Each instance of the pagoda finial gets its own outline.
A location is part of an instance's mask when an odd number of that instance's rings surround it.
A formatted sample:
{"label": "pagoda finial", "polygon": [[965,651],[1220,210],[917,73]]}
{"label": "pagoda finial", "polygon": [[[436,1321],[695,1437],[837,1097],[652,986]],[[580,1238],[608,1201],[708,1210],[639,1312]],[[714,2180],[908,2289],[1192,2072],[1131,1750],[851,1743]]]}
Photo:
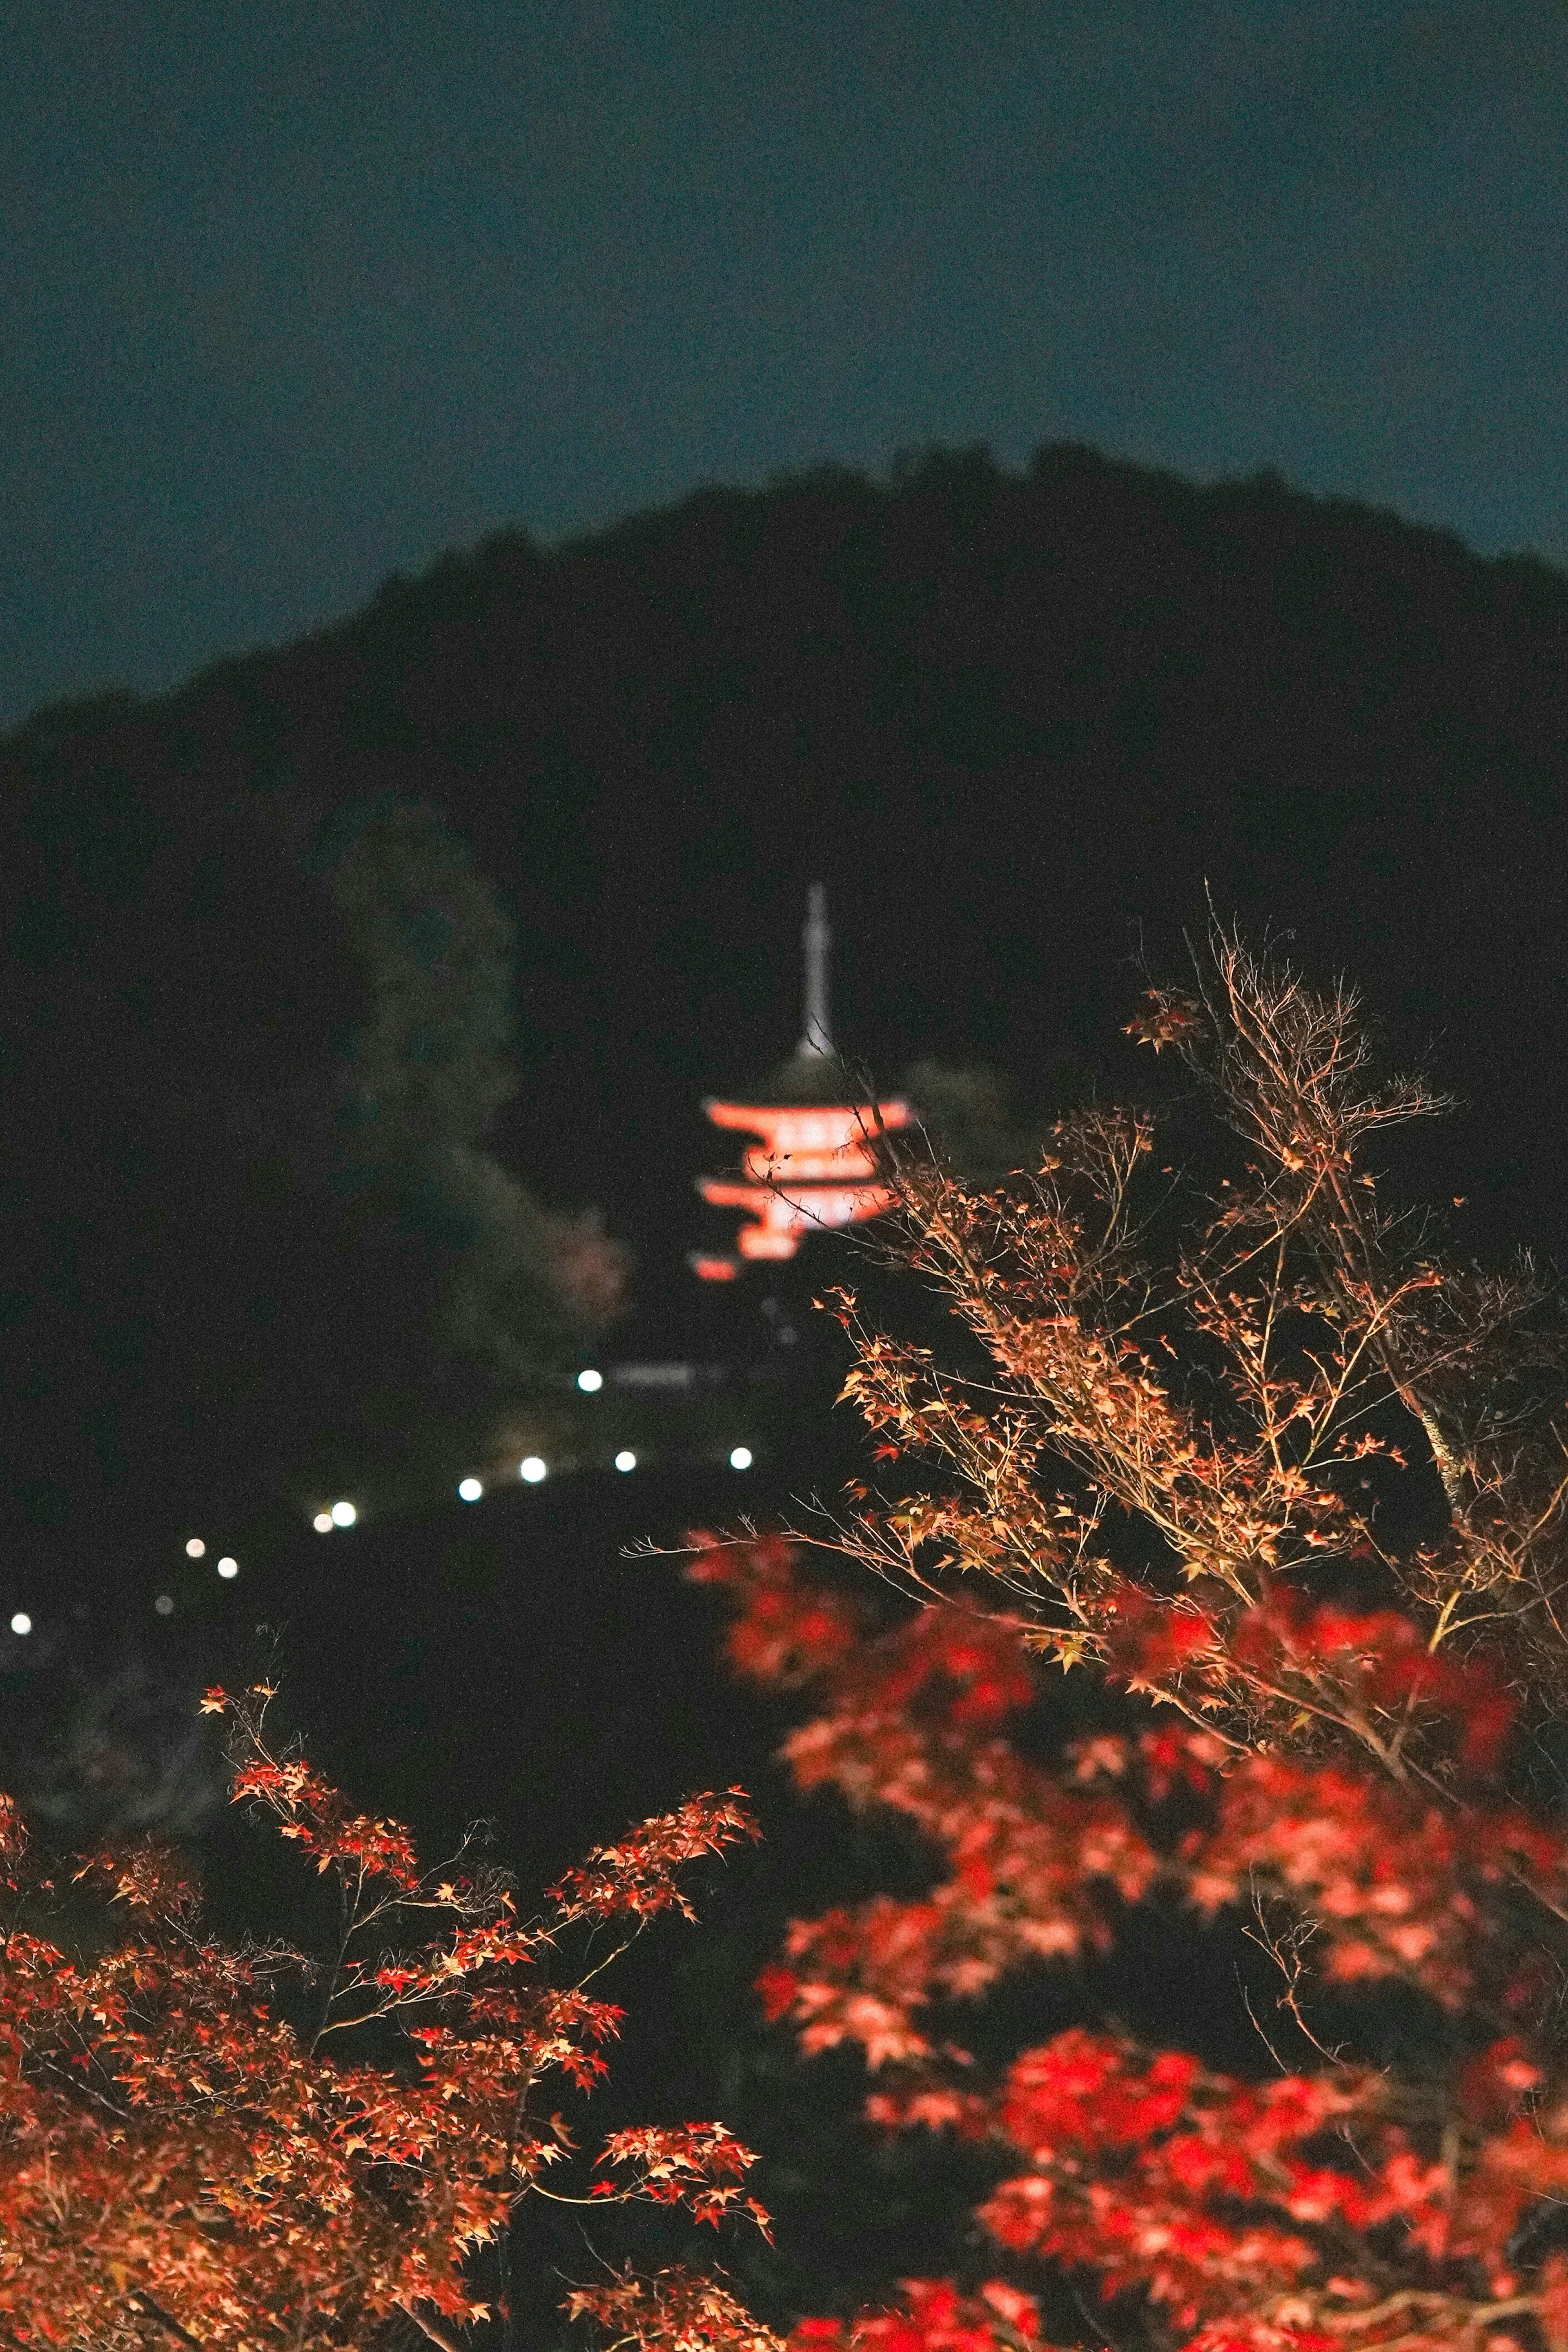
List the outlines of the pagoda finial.
{"label": "pagoda finial", "polygon": [[802,935],[805,952],[804,1024],[800,1052],[831,1058],[834,1051],[830,1032],[828,961],[831,936],[826,916],[826,886],[818,881],[809,887],[807,914]]}

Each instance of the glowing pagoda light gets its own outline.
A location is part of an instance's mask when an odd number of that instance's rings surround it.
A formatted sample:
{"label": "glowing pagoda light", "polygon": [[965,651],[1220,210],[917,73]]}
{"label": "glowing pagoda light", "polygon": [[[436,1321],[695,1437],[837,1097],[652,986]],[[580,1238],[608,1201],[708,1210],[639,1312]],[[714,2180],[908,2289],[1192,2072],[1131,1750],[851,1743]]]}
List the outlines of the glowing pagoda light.
{"label": "glowing pagoda light", "polygon": [[547,1475],[547,1465],[542,1458],[535,1454],[524,1458],[520,1465],[520,1475],[526,1482],[533,1484],[542,1482]]}
{"label": "glowing pagoda light", "polygon": [[200,1559],[205,1556],[206,1548],[204,1540],[198,1538],[192,1538],[186,1543],[184,1549],[187,1556],[193,1559]]}
{"label": "glowing pagoda light", "polygon": [[28,1612],[18,1611],[10,1618],[10,1629],[14,1634],[20,1636],[30,1635],[33,1630],[33,1622]]}
{"label": "glowing pagoda light", "polygon": [[324,1534],[332,1531],[335,1522],[330,1511],[323,1511],[315,1515],[312,1523],[314,1528],[317,1532]]}
{"label": "glowing pagoda light", "polygon": [[459,1482],[457,1491],[460,1498],[467,1503],[476,1502],[483,1496],[483,1485],[477,1477],[468,1476]]}
{"label": "glowing pagoda light", "polygon": [[743,1471],[752,1466],[753,1457],[751,1449],[743,1445],[738,1445],[731,1449],[729,1457],[730,1465],[737,1471]]}
{"label": "glowing pagoda light", "polygon": [[353,1504],[346,1500],[338,1500],[331,1506],[331,1518],[334,1528],[347,1528],[356,1524],[357,1511]]}
{"label": "glowing pagoda light", "polygon": [[580,1391],[588,1393],[597,1393],[604,1387],[604,1374],[595,1368],[586,1368],[577,1374],[576,1384]]}
{"label": "glowing pagoda light", "polygon": [[[830,1230],[883,1213],[895,1198],[889,1187],[875,1182],[752,1185],[721,1180],[700,1179],[698,1187],[710,1205],[742,1207],[749,1212],[754,1222],[741,1227],[735,1244],[742,1257],[753,1259],[786,1259],[794,1256],[801,1240],[814,1232]],[[901,1111],[902,1105],[879,1106],[884,1110]],[[773,1117],[759,1108],[753,1117]],[[904,1121],[888,1119],[889,1127]]]}
{"label": "glowing pagoda light", "polygon": [[615,1467],[618,1472],[626,1473],[636,1469],[637,1457],[635,1453],[629,1449],[623,1449],[615,1456]]}
{"label": "glowing pagoda light", "polygon": [[238,1563],[232,1556],[225,1556],[216,1562],[216,1572],[221,1579],[231,1580],[238,1575]]}
{"label": "glowing pagoda light", "polygon": [[747,1104],[710,1099],[703,1108],[714,1126],[757,1138],[742,1152],[742,1178],[699,1178],[697,1188],[710,1206],[742,1209],[750,1217],[736,1235],[736,1255],[694,1253],[688,1261],[700,1279],[733,1279],[743,1261],[790,1259],[804,1237],[880,1214],[893,1203],[894,1192],[880,1178],[877,1150],[880,1136],[910,1125],[913,1111],[900,1099],[869,1102],[845,1099],[850,1087],[830,1034],[827,959],[830,941],[823,885],[812,885],[803,937],[805,970],[803,1033],[794,1055],[770,1084],[779,1089],[773,1098]]}

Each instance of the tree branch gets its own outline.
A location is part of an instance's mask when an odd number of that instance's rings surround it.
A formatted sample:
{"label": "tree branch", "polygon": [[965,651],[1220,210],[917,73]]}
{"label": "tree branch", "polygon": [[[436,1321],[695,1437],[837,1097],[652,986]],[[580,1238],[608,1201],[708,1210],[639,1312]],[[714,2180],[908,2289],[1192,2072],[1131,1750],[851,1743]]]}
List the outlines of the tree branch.
{"label": "tree branch", "polygon": [[452,2334],[437,2320],[426,2318],[412,2301],[404,2301],[398,2305],[428,2339],[440,2348],[440,2352],[468,2352],[463,2339]]}

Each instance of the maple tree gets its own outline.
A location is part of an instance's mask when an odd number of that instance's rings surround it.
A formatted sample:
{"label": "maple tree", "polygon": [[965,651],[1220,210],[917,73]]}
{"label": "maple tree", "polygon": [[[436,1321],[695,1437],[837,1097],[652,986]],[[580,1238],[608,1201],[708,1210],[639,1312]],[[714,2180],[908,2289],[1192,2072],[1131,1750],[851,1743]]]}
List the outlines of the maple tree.
{"label": "maple tree", "polygon": [[[1387,1129],[1442,1107],[1421,1085],[1376,1083],[1354,995],[1322,995],[1217,929],[1192,991],[1153,990],[1133,1034],[1178,1054],[1215,1117],[1222,1160],[1202,1183],[1160,1163],[1151,1118],[1103,1106],[1060,1121],[1042,1165],[986,1193],[889,1145],[900,1200],[888,1255],[932,1286],[959,1318],[955,1367],[870,1325],[847,1290],[832,1296],[856,1354],[846,1389],[874,1429],[885,1492],[858,1484],[832,1526],[700,1539],[689,1574],[728,1590],[733,1664],[764,1685],[813,1689],[818,1710],[785,1745],[795,1783],[900,1817],[924,1840],[933,1883],[911,1900],[879,1895],[795,1923],[759,1990],[806,2053],[858,2047],[873,2076],[868,2115],[882,2129],[955,2134],[994,2160],[979,2213],[991,2276],[908,2281],[901,2309],[799,2325],[797,2352],[1031,2352],[1049,2332],[1168,2352],[1563,2352],[1568,2328],[1568,2050],[1560,2021],[1568,1966],[1568,1830],[1550,1746],[1564,1688],[1564,1449],[1550,1416],[1563,1363],[1531,1269],[1504,1279],[1447,1262],[1427,1222],[1385,1209],[1368,1156]],[[1225,2067],[1091,2017],[993,2064],[963,2047],[969,2006],[1010,1976],[1110,1953],[1146,1906],[1195,1922],[1239,1919],[1269,1958],[1277,2010],[1257,2014],[1251,2063]],[[806,1547],[853,1560],[920,1605],[897,1614]]]}
{"label": "maple tree", "polygon": [[[230,1724],[234,1799],[271,1822],[336,1897],[336,1929],[325,1952],[227,1943],[204,1927],[199,1894],[176,1856],[151,1842],[82,1858],[74,1875],[118,1906],[125,1926],[71,1953],[61,1899],[10,1801],[0,1800],[0,2344],[142,2352],[177,2343],[237,2352],[333,2352],[376,2343],[400,2316],[451,2352],[492,2309],[474,2284],[475,2257],[489,2253],[502,2315],[510,2305],[512,2218],[525,2196],[680,2206],[701,2221],[768,2217],[743,2187],[752,2155],[716,2122],[613,2132],[574,2188],[574,2137],[549,2094],[596,2084],[622,2014],[591,1985],[642,1925],[672,1908],[692,1917],[682,1867],[757,1833],[741,1791],[699,1795],[589,1853],[525,1919],[505,1875],[462,1854],[428,1871],[403,1824],[355,1811],[297,1748],[279,1749],[267,1730],[268,1685],[237,1694],[210,1691],[203,1706]],[[719,2284],[674,2263],[647,2281],[623,2273],[573,2297],[574,2308],[609,2316],[625,2305],[639,2341],[667,2352],[766,2352],[774,2343]],[[567,1965],[574,1939],[607,1930],[609,1945]]]}

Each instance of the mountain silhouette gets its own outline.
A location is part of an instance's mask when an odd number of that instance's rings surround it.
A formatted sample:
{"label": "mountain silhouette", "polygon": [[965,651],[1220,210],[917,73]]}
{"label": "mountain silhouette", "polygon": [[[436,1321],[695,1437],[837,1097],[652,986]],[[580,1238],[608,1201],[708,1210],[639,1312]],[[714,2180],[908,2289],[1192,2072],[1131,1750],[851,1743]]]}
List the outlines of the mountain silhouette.
{"label": "mountain silhouette", "polygon": [[[224,661],[155,701],[112,695],[41,710],[0,745],[0,846],[12,976],[4,1140],[12,1354],[58,1345],[59,1376],[19,1387],[110,1453],[126,1384],[172,1379],[170,1353],[126,1367],[124,1318],[176,1271],[183,1356],[201,1374],[201,1300],[228,1249],[224,1201],[296,1185],[310,1248],[278,1250],[251,1389],[293,1381],[323,1267],[345,1249],[362,1273],[339,1283],[338,1375],[378,1316],[369,1264],[409,1296],[452,1235],[394,1185],[360,1234],[321,1250],[321,1186],[343,1155],[342,1077],[392,982],[321,862],[331,832],[421,809],[406,888],[386,864],[405,941],[458,1024],[444,1046],[405,1024],[397,1053],[451,1052],[468,1099],[450,1118],[398,1096],[445,1171],[459,1145],[551,1213],[595,1205],[638,1260],[639,1331],[675,1330],[689,1304],[688,1249],[722,1238],[691,1183],[716,1158],[700,1100],[777,1063],[795,1033],[805,887],[826,878],[834,916],[836,1037],[849,1064],[892,1087],[910,1067],[1003,1069],[1030,1104],[1154,1081],[1118,1039],[1149,967],[1168,971],[1212,904],[1283,942],[1311,975],[1360,981],[1398,1060],[1421,1062],[1463,1108],[1421,1142],[1426,1188],[1467,1196],[1463,1240],[1561,1245],[1568,577],[1531,558],[1479,559],[1456,539],[1352,502],[1297,494],[1272,473],[1205,488],[1073,445],[1047,445],[1016,475],[977,447],[901,457],[883,482],[829,468],[743,492],[715,488],[548,551],[510,531],[386,584],[363,612],[292,646]],[[230,1173],[173,1194],[168,1172],[208,1104],[222,1103]],[[484,955],[513,961],[510,1034],[472,972]],[[38,1239],[45,1210],[79,1225],[68,1282]],[[441,893],[468,857],[473,922],[442,933]],[[462,1350],[434,1305],[417,1327],[436,1362]],[[140,1272],[100,1244],[115,1226],[142,1232]],[[494,1321],[483,1268],[465,1292],[469,1326]],[[95,1165],[90,1202],[60,1171]]]}

